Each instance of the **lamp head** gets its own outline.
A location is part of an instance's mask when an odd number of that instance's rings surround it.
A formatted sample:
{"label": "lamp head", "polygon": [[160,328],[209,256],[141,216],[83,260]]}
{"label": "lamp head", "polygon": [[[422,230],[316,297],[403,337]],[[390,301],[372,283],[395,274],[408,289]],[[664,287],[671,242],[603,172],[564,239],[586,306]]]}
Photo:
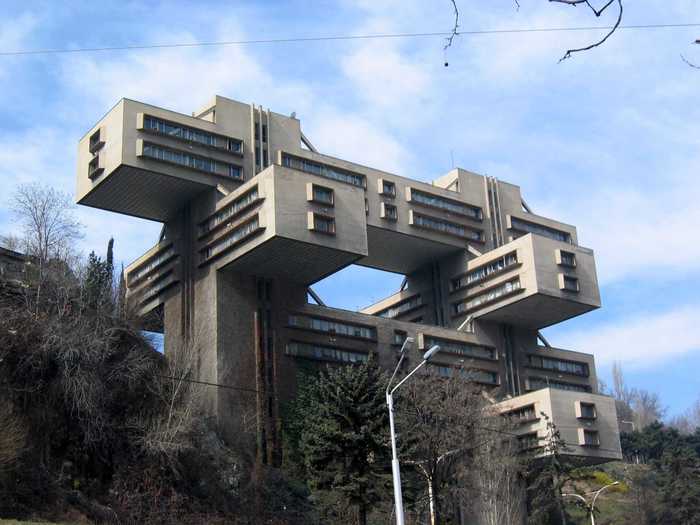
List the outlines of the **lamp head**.
{"label": "lamp head", "polygon": [[413,337],[406,337],[401,347],[400,352],[402,354],[406,351],[407,347],[411,344],[415,342]]}
{"label": "lamp head", "polygon": [[433,345],[431,348],[426,351],[423,357],[424,360],[427,361],[434,355],[441,350],[439,345]]}

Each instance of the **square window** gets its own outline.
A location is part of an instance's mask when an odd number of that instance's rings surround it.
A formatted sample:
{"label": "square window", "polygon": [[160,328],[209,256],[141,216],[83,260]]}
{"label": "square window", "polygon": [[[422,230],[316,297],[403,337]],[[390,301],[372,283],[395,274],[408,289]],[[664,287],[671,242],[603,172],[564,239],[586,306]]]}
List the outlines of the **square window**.
{"label": "square window", "polygon": [[332,189],[312,184],[312,190],[311,201],[331,206],[333,206],[334,202],[334,193]]}
{"label": "square window", "polygon": [[383,179],[378,179],[378,189],[380,194],[388,197],[392,197],[392,198],[396,196],[396,187],[394,182]]}
{"label": "square window", "polygon": [[576,256],[574,253],[562,250],[557,250],[557,265],[564,266],[574,268],[577,266]]}
{"label": "square window", "polygon": [[577,418],[582,419],[597,419],[597,414],[595,404],[591,403],[579,402],[577,409]]}
{"label": "square window", "polygon": [[101,149],[104,144],[104,142],[101,136],[101,127],[91,135],[89,141],[89,152],[94,153],[100,149]]}
{"label": "square window", "polygon": [[309,229],[317,232],[322,233],[329,235],[335,235],[336,231],[335,226],[335,221],[333,217],[322,215],[317,213],[309,212]]}
{"label": "square window", "polygon": [[599,446],[600,444],[599,434],[598,431],[585,429],[582,429],[582,432],[580,436],[580,444],[584,446]]}
{"label": "square window", "polygon": [[380,217],[387,220],[396,221],[398,218],[398,214],[397,207],[392,204],[381,202],[381,210]]}
{"label": "square window", "polygon": [[580,290],[579,282],[578,278],[568,275],[563,274],[559,274],[559,285],[560,289],[565,291],[572,292],[579,292]]}

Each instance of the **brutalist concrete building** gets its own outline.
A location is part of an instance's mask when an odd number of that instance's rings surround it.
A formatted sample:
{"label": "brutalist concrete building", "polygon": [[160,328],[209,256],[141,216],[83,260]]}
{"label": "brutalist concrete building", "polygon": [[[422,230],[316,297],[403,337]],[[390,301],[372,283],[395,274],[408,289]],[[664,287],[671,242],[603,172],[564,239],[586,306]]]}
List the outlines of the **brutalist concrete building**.
{"label": "brutalist concrete building", "polygon": [[[77,173],[77,200],[80,204],[161,222],[164,229],[154,246],[126,269],[128,296],[148,325],[164,331],[166,355],[187,344],[197,346],[199,380],[238,388],[208,388],[207,407],[232,437],[240,430],[241,414],[256,419],[263,455],[271,463],[279,461],[279,406],[294,395],[300,363],[356,363],[371,359],[392,370],[405,337],[415,337],[415,353],[437,343],[443,349],[428,365],[433,372],[445,375],[460,373],[484,386],[499,403],[498,408],[516,415],[524,448],[539,446],[546,433],[544,413],[555,422],[572,454],[592,463],[621,458],[614,401],[598,393],[593,355],[548,346],[538,330],[601,307],[593,251],[578,244],[576,227],[534,214],[524,201],[518,186],[457,168],[429,184],[321,154],[303,133],[298,119],[218,96],[190,116],[123,98],[80,140]],[[354,313],[309,302],[309,286],[353,263],[406,275],[403,286],[394,295]]]}

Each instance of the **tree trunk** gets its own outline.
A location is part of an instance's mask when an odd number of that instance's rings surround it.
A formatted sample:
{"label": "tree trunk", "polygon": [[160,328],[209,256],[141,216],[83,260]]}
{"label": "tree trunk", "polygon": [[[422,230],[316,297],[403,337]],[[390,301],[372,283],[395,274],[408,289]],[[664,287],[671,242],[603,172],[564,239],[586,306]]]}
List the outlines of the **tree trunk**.
{"label": "tree trunk", "polygon": [[429,505],[430,511],[431,525],[437,525],[438,521],[437,511],[435,499],[434,483],[432,477],[428,477],[428,485]]}
{"label": "tree trunk", "polygon": [[358,525],[367,525],[367,510],[365,505],[361,504],[359,505],[358,506]]}

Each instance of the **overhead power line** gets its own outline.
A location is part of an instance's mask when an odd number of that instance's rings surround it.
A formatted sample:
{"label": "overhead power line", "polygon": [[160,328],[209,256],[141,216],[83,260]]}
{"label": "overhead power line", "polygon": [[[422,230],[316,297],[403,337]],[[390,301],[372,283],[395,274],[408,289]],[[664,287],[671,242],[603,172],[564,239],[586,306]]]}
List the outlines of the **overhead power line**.
{"label": "overhead power line", "polygon": [[[568,32],[610,30],[615,26],[580,26],[574,27],[526,28],[482,30],[471,30],[454,32],[396,33],[323,36],[241,40],[201,42],[192,42],[131,45],[77,48],[70,48],[0,51],[0,56],[20,56],[47,55],[117,51],[183,48],[231,46],[242,45],[273,44],[314,42],[363,40],[438,37],[446,37],[452,35],[459,35],[464,36],[533,33]],[[674,29],[700,27],[700,23],[621,25],[616,29],[623,30]]]}

